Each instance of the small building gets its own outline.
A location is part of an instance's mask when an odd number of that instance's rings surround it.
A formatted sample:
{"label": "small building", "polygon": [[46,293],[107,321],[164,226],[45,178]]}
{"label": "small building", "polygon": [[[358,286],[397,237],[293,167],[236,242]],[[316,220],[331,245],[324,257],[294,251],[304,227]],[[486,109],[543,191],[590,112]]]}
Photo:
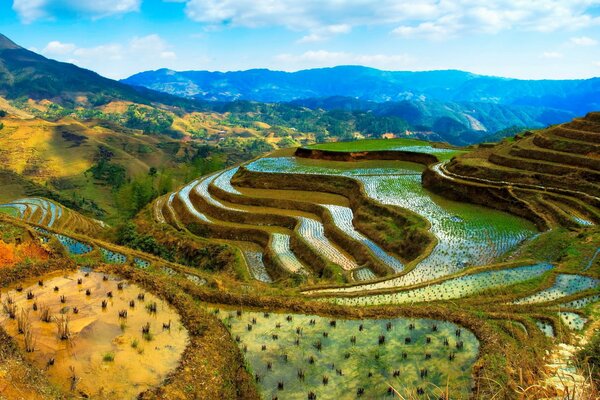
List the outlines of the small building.
{"label": "small building", "polygon": [[384,139],[392,139],[396,138],[396,135],[393,133],[388,133],[390,132],[386,133],[385,133],[380,136]]}

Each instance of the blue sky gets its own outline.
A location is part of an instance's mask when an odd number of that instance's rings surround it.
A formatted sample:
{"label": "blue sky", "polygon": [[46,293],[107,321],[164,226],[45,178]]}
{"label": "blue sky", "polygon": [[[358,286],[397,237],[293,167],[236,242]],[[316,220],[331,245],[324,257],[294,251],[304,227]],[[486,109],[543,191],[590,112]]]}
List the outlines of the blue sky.
{"label": "blue sky", "polygon": [[532,79],[583,78],[600,76],[600,0],[410,0],[51,0],[1,0],[0,5],[0,31],[21,45],[55,59],[72,62],[112,78],[123,78],[137,72],[164,67],[179,70],[239,70],[253,68],[266,68],[291,71],[307,68],[354,64],[392,70],[460,69],[482,74]]}

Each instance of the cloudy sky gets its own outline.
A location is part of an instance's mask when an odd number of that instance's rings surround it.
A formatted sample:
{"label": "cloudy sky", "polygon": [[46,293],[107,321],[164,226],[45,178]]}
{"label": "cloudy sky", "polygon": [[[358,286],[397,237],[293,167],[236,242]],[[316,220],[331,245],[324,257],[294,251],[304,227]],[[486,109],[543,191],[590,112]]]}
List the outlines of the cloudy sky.
{"label": "cloudy sky", "polygon": [[232,0],[0,0],[0,31],[21,45],[51,58],[74,63],[112,78],[123,78],[140,71],[162,68],[181,70],[239,70],[253,68],[265,68],[291,71],[299,69],[340,65],[364,65],[389,70],[460,69],[482,74],[531,79],[582,78],[600,76],[600,0]]}

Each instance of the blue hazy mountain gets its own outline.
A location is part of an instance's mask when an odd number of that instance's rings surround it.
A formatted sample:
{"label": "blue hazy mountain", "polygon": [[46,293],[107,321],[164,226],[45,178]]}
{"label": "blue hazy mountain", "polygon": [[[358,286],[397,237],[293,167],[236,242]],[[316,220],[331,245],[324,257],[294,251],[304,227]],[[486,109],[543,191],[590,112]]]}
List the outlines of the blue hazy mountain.
{"label": "blue hazy mountain", "polygon": [[[379,103],[406,101],[423,101],[487,103],[515,106],[528,106],[557,109],[580,115],[590,111],[600,109],[600,78],[581,80],[524,80],[485,76],[454,70],[428,71],[424,72],[386,71],[358,66],[341,66],[337,67],[305,70],[291,73],[264,69],[230,72],[188,71],[178,72],[166,69],[138,73],[122,81],[131,85],[141,86],[179,96],[205,100],[220,101],[245,100],[264,102],[288,102],[306,99],[333,98],[338,107],[351,107],[355,100]],[[321,103],[326,108],[332,108],[333,104]],[[343,97],[351,98],[342,102]]]}

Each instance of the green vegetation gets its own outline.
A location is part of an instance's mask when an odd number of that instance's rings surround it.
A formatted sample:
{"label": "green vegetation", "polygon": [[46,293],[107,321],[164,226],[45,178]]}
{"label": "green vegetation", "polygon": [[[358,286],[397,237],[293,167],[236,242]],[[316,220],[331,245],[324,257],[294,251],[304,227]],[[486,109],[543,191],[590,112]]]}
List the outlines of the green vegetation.
{"label": "green vegetation", "polygon": [[155,108],[143,107],[136,105],[129,105],[126,112],[122,115],[123,121],[123,125],[129,128],[142,130],[144,132],[151,134],[168,133],[173,121],[173,117],[166,112]]}
{"label": "green vegetation", "polygon": [[118,244],[159,256],[168,260],[173,260],[173,251],[164,246],[159,244],[153,236],[141,234],[138,232],[134,222],[129,221],[117,227],[116,232],[116,241]]}
{"label": "green vegetation", "polygon": [[4,213],[9,215],[13,217],[17,217],[18,215],[18,210],[12,207],[0,206],[0,213]]}
{"label": "green vegetation", "polygon": [[102,181],[109,185],[115,189],[121,187],[125,183],[126,179],[126,171],[124,167],[118,164],[112,163],[105,159],[99,159],[96,164],[89,169],[89,171],[96,180]]}
{"label": "green vegetation", "polygon": [[347,142],[339,142],[323,143],[307,146],[307,148],[319,150],[324,150],[342,152],[353,152],[374,151],[391,150],[406,151],[433,154],[441,161],[448,160],[457,155],[466,153],[464,151],[447,147],[433,147],[430,142],[415,139],[401,138],[394,138],[392,139],[381,139],[359,140]]}

